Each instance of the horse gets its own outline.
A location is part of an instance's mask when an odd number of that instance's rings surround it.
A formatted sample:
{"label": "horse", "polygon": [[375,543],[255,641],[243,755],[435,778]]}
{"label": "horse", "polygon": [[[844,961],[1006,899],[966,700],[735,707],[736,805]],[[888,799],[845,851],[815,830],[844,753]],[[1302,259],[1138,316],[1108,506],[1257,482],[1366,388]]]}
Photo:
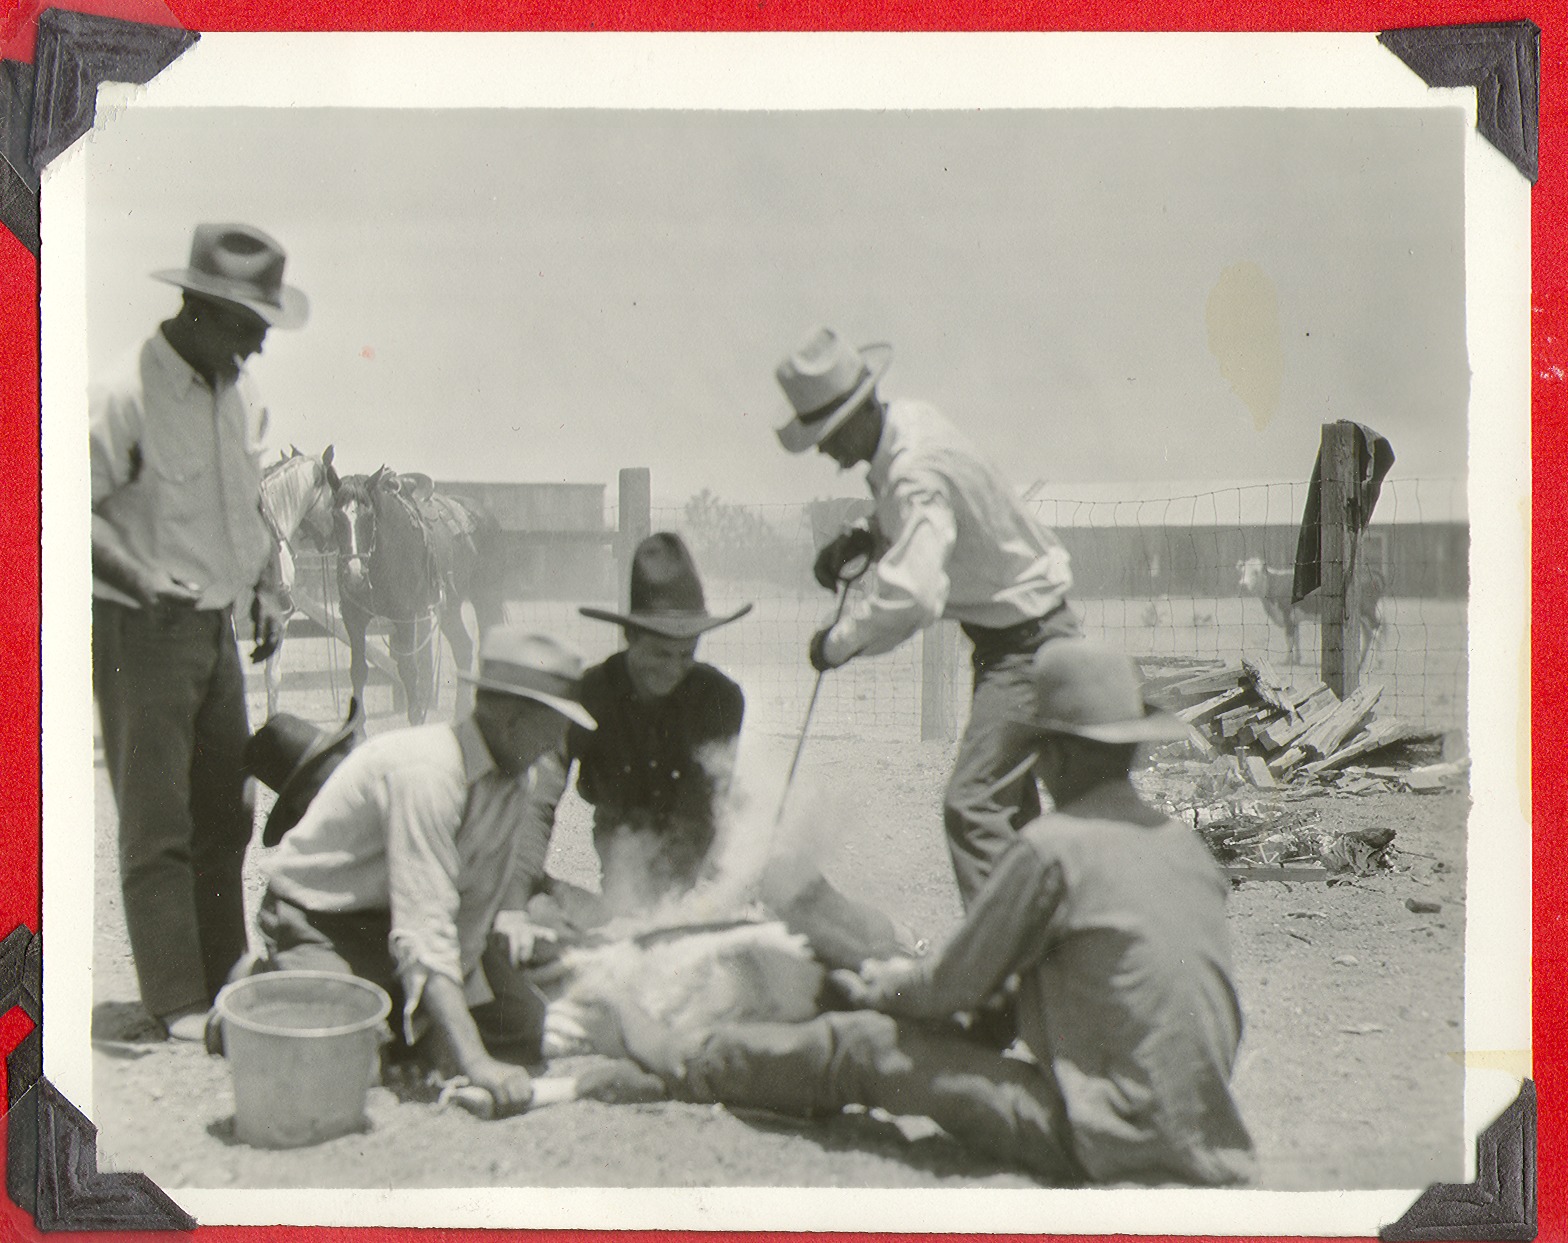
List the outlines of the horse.
{"label": "horse", "polygon": [[460,670],[469,671],[475,647],[460,610],[465,599],[473,605],[479,633],[503,621],[502,576],[497,562],[499,527],[493,516],[474,502],[436,492],[428,475],[394,473],[384,466],[371,475],[334,476],[334,541],[338,556],[339,609],[349,639],[352,693],[362,701],[367,674],[366,633],[372,617],[390,622],[389,646],[405,691],[409,723],[421,724],[436,699],[436,646],[444,633]]}
{"label": "horse", "polygon": [[[1318,616],[1321,610],[1318,593],[1314,592],[1301,601],[1292,601],[1294,570],[1269,567],[1261,558],[1255,556],[1237,562],[1239,586],[1243,593],[1259,598],[1269,619],[1285,631],[1289,661],[1292,665],[1301,663],[1299,624],[1302,616]],[[1356,570],[1359,588],[1357,622],[1361,639],[1358,674],[1364,670],[1383,625],[1382,600],[1386,587],[1383,577],[1374,571]]]}
{"label": "horse", "polygon": [[[293,446],[281,459],[265,468],[261,479],[260,510],[275,542],[278,560],[278,581],[285,608],[283,632],[296,613],[292,593],[295,576],[294,538],[302,532],[317,548],[329,547],[332,535],[333,486],[331,482],[334,450],[330,444],[319,458],[303,453]],[[280,701],[282,634],[276,647],[265,663],[268,716],[275,715]]]}

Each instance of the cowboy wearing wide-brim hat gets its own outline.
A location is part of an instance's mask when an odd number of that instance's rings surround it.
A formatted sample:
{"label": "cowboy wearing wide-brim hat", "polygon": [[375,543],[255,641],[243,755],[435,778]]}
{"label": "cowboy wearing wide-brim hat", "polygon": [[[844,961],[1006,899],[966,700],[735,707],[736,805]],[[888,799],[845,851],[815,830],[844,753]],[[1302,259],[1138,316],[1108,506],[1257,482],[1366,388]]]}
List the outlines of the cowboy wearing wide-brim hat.
{"label": "cowboy wearing wide-brim hat", "polygon": [[551,824],[539,808],[548,784],[542,760],[562,754],[568,727],[592,730],[594,717],[581,705],[582,657],[551,635],[498,625],[482,635],[477,671],[463,675],[476,687],[472,712],[456,721],[385,731],[351,748],[322,783],[309,781],[331,739],[311,743],[282,783],[286,794],[311,783],[320,786],[265,864],[268,884],[256,917],[262,970],[347,970],[387,990],[402,1039],[446,1074],[461,1074],[491,1094],[498,1116],[525,1106],[532,1096],[528,1073],[501,1052],[524,1063],[538,1059],[544,1004],[519,971],[542,954],[549,939],[528,917],[527,902],[545,889]]}
{"label": "cowboy wearing wide-brim hat", "polygon": [[806,658],[821,673],[859,658],[889,652],[938,619],[957,621],[974,646],[972,707],[943,800],[943,820],[960,895],[966,906],[979,894],[992,863],[1041,806],[1030,775],[1030,749],[1008,725],[1009,714],[1026,697],[1029,660],[1044,644],[1080,632],[1067,598],[1072,582],[1067,551],[1054,534],[1041,525],[1000,472],[982,457],[958,424],[926,401],[883,398],[879,386],[892,358],[887,345],[856,346],[829,327],[817,327],[780,361],[774,372],[791,411],[776,433],[785,450],[799,454],[813,448],[845,469],[866,463],[866,480],[875,505],[870,521],[847,529],[820,549],[813,571],[821,586],[837,593],[849,568],[869,558],[862,586],[807,643]]}
{"label": "cowboy wearing wide-brim hat", "polygon": [[[741,687],[713,666],[696,660],[699,637],[748,613],[750,603],[716,614],[709,611],[696,563],[679,535],[659,531],[642,541],[633,554],[626,610],[582,607],[583,615],[622,626],[626,647],[583,674],[583,702],[599,723],[595,732],[570,731],[569,758],[578,762],[578,790],[595,808],[595,838],[608,892],[626,885],[631,903],[693,884],[716,838],[716,806],[727,790],[744,713]],[[636,858],[651,865],[631,873],[617,869],[622,834],[655,835],[653,851],[644,837]]]}
{"label": "cowboy wearing wide-brim hat", "polygon": [[305,295],[284,282],[285,249],[266,232],[246,224],[200,224],[194,230],[186,266],[151,273],[184,291],[179,308],[120,361],[92,375],[88,398],[92,519],[94,686],[118,817],[126,923],[143,1005],[174,1039],[198,1039],[209,1004],[246,941],[241,873],[252,826],[241,757],[247,741],[243,664],[236,640],[249,617],[250,659],[258,663],[277,649],[284,623],[276,544],[260,509],[260,463],[267,429],[267,410],[243,368],[274,328],[300,328],[309,313]]}

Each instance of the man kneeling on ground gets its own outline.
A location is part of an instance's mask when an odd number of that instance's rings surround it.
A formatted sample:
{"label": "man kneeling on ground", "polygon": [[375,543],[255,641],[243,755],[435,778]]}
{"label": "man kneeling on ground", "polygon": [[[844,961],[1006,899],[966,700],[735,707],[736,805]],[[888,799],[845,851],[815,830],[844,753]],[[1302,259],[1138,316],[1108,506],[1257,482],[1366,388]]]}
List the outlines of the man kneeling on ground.
{"label": "man kneeling on ground", "polygon": [[519,974],[545,941],[523,911],[528,899],[542,888],[552,823],[534,794],[536,760],[561,749],[569,723],[592,730],[593,718],[581,705],[581,658],[549,637],[500,626],[483,636],[478,675],[473,713],[459,722],[396,730],[371,738],[342,758],[267,865],[269,884],[258,914],[264,969],[324,970],[355,974],[379,984],[391,995],[403,1042],[444,1075],[461,1075],[491,1096],[497,1116],[525,1108],[532,1098],[532,1081],[524,1067],[496,1058],[496,1051],[524,1062],[538,1060],[544,1003]]}
{"label": "man kneeling on ground", "polygon": [[[827,1013],[804,1023],[732,1023],[679,1043],[644,1011],[623,1007],[619,1016],[629,1052],[685,1098],[804,1115],[830,1114],[852,1103],[933,1119],[961,1143],[1057,1183],[1112,1182],[1232,1184],[1253,1176],[1253,1148],[1228,1083],[1242,1028],[1225,927],[1226,881],[1195,833],[1144,804],[1128,778],[1137,743],[1184,736],[1179,721],[1144,706],[1135,669],[1127,659],[1075,638],[1047,644],[1033,661],[1036,707],[1024,727],[1040,744],[1036,770],[1057,808],[1028,825],[1001,858],[952,939],[930,958],[879,960],[833,976],[856,1010]],[[1018,1045],[1005,1054],[970,1037],[953,1019],[976,1011],[1016,975]]]}

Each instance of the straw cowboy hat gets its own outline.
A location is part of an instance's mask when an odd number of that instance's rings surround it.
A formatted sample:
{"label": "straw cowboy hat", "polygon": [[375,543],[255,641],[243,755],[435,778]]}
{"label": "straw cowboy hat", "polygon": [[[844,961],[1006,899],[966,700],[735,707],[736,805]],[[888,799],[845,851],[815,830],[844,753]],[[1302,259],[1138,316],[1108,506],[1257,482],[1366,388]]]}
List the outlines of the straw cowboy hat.
{"label": "straw cowboy hat", "polygon": [[782,446],[791,453],[801,453],[820,443],[851,415],[881,380],[892,360],[892,346],[878,343],[854,349],[829,328],[819,326],[806,341],[779,364],[775,375],[794,411],[794,418],[776,430]]}
{"label": "straw cowboy hat", "polygon": [[735,620],[751,610],[750,602],[723,616],[708,613],[702,586],[694,561],[679,535],[662,531],[645,538],[635,550],[630,574],[629,607],[627,614],[584,606],[578,611],[585,616],[670,638],[689,639]]}
{"label": "straw cowboy hat", "polygon": [[309,304],[306,294],[282,281],[286,255],[278,242],[260,230],[244,224],[200,224],[195,227],[188,267],[152,272],[153,278],[205,296],[221,299],[247,308],[275,328],[290,329],[300,328],[308,318]]}
{"label": "straw cowboy hat", "polygon": [[595,730],[597,721],[581,704],[581,678],[584,660],[577,652],[552,637],[510,626],[498,626],[484,634],[480,642],[479,667],[477,674],[458,672],[458,677],[480,689],[532,699],[553,709],[584,729]]}
{"label": "straw cowboy hat", "polygon": [[273,846],[300,820],[310,802],[342,760],[363,737],[364,713],[357,699],[352,697],[345,722],[335,731],[323,730],[292,714],[279,713],[269,718],[247,743],[243,756],[245,770],[277,793],[277,800],[264,826],[262,839],[265,846]]}
{"label": "straw cowboy hat", "polygon": [[1139,675],[1131,659],[1084,639],[1064,638],[1047,642],[1035,656],[1031,675],[1036,700],[1032,711],[1014,719],[1037,733],[1065,734],[1109,744],[1177,740],[1189,737],[1189,727],[1176,716],[1147,704],[1143,699]]}

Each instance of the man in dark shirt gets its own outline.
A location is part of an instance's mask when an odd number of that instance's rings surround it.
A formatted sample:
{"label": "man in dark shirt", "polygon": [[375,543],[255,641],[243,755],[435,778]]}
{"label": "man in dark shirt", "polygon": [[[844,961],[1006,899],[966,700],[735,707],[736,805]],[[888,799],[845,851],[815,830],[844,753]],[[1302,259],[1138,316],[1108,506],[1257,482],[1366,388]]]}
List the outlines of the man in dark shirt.
{"label": "man in dark shirt", "polygon": [[695,660],[700,635],[747,613],[750,603],[724,615],[709,614],[695,563],[678,535],[661,532],[646,538],[634,552],[627,613],[583,607],[582,614],[621,625],[627,646],[583,675],[583,704],[599,723],[596,731],[570,730],[567,762],[578,761],[578,793],[595,808],[594,837],[603,873],[603,890],[611,904],[643,901],[692,886],[716,842],[716,805],[729,787],[744,711],[744,697],[739,686],[713,666]]}

